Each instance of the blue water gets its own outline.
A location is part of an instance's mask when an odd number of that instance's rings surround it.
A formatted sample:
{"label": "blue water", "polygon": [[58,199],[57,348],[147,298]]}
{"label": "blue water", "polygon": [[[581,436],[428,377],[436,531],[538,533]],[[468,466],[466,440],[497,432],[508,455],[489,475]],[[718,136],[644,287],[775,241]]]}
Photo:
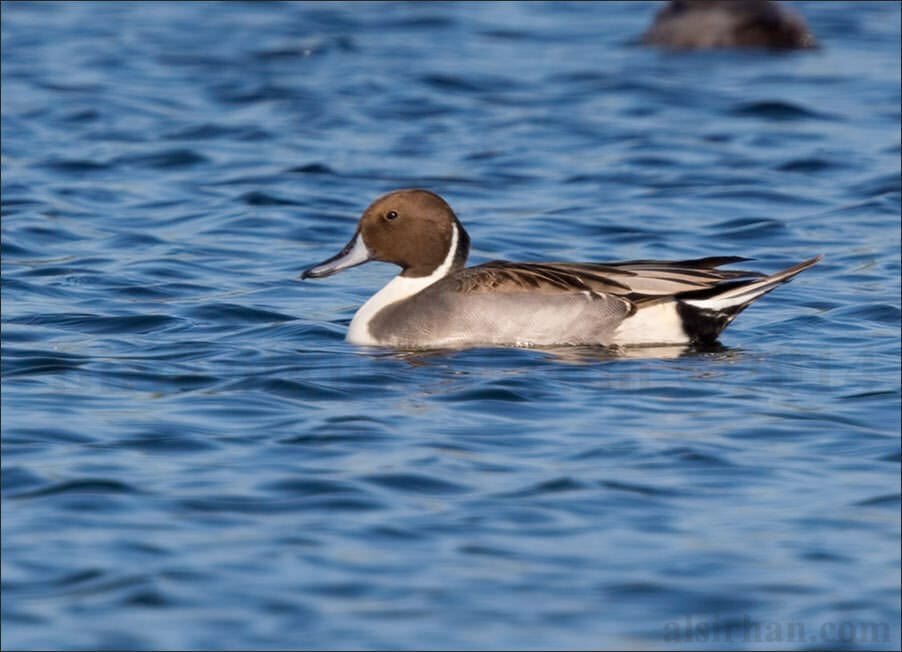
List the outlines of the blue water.
{"label": "blue water", "polygon": [[[722,52],[675,55],[633,46],[659,6],[639,3],[2,3],[2,648],[271,648],[898,649],[900,604],[900,3],[798,4],[824,49],[801,53]],[[355,348],[342,340],[354,310],[395,273],[389,265],[371,264],[319,281],[297,281],[300,270],[335,253],[350,237],[360,211],[383,191],[423,186],[446,196],[473,237],[473,260],[604,260],[739,255],[756,258],[751,268],[771,272],[822,252],[825,260],[744,312],[711,351],[647,351],[625,357],[598,349],[401,352]]]}

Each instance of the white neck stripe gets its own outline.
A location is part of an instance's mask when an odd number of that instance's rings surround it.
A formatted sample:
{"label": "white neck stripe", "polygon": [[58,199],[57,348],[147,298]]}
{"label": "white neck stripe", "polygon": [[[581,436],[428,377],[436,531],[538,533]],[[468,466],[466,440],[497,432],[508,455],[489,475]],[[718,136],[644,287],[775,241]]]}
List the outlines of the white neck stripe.
{"label": "white neck stripe", "polygon": [[456,257],[459,237],[457,225],[453,221],[451,224],[452,234],[450,246],[445,258],[441,265],[437,268],[426,278],[433,279],[427,286],[445,276],[449,273]]}
{"label": "white neck stripe", "polygon": [[457,225],[451,222],[452,235],[449,249],[443,262],[429,276],[419,277],[406,277],[398,274],[378,292],[369,299],[356,313],[349,327],[346,339],[351,343],[367,345],[378,344],[369,331],[369,325],[373,318],[385,307],[413,296],[447,275],[450,272],[457,254],[459,235]]}

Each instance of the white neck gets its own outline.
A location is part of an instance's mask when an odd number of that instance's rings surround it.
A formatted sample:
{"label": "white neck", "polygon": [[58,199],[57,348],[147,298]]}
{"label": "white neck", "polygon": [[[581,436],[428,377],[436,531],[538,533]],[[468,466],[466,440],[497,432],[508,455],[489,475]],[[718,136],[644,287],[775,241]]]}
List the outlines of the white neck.
{"label": "white neck", "polygon": [[349,327],[346,338],[349,343],[364,345],[375,345],[380,343],[370,334],[369,325],[372,319],[385,307],[413,296],[447,275],[450,271],[457,253],[458,237],[458,230],[456,225],[452,223],[452,235],[450,247],[442,264],[429,275],[424,277],[405,277],[399,274],[368,300],[355,314]]}

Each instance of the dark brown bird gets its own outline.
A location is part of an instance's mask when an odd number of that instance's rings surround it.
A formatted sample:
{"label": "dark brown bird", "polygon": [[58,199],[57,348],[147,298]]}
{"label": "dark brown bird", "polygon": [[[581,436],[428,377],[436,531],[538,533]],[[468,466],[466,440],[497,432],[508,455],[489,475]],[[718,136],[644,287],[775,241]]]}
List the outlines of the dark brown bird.
{"label": "dark brown bird", "polygon": [[656,16],[652,25],[642,37],[642,44],[680,50],[723,48],[760,48],[778,50],[817,48],[817,44],[805,21],[794,11],[771,0],[671,0]]}

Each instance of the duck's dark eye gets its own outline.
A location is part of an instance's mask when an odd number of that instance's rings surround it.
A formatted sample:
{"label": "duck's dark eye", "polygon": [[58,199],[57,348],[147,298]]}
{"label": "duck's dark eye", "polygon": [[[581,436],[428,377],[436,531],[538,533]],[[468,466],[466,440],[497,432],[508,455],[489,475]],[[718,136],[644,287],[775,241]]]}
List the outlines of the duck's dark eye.
{"label": "duck's dark eye", "polygon": [[388,211],[385,216],[387,220],[393,220],[397,218],[399,214],[395,211]]}

